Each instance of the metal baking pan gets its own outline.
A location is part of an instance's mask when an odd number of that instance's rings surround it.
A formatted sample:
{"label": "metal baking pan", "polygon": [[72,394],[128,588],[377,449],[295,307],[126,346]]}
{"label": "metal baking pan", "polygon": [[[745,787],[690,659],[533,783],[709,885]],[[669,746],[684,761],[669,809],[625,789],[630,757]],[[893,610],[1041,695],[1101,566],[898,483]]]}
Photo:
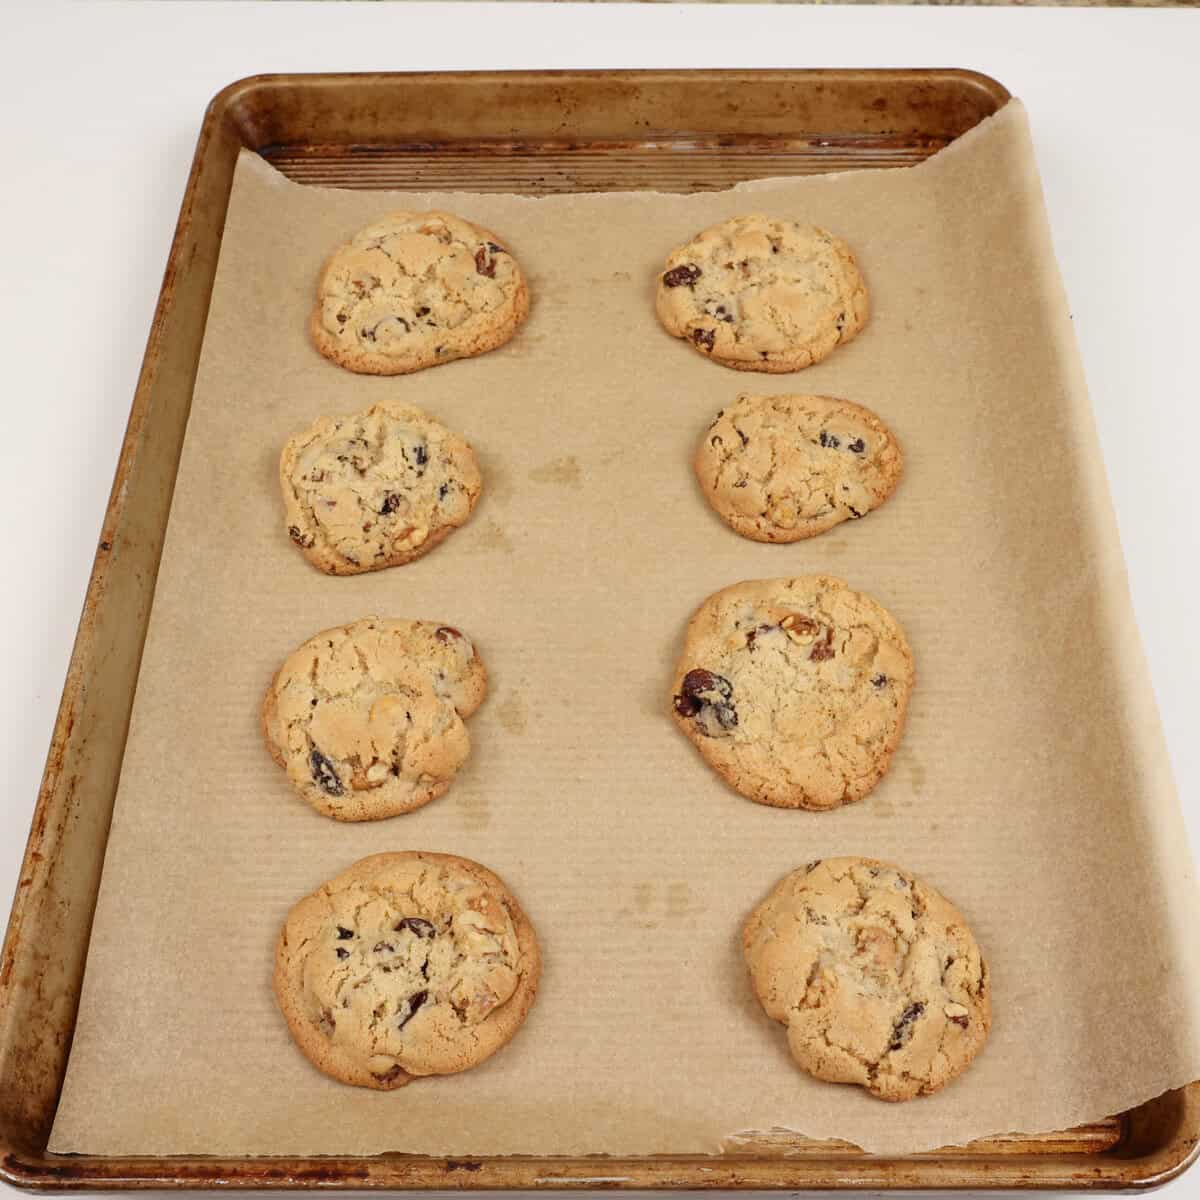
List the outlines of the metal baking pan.
{"label": "metal baking pan", "polygon": [[722,188],[748,178],[915,164],[1002,107],[1009,94],[994,79],[960,70],[551,72],[260,76],[231,84],[212,101],[205,115],[108,505],[0,961],[0,1178],[25,1188],[326,1187],[420,1189],[582,1188],[681,1189],[1145,1188],[1166,1181],[1198,1156],[1200,1084],[1191,1085],[1097,1124],[1060,1133],[992,1138],[964,1147],[893,1159],[867,1155],[850,1146],[777,1133],[739,1138],[721,1156],[440,1158],[394,1154],[357,1158],[112,1158],[52,1155],[46,1149],[67,1061],[134,690],[238,152],[248,146],[298,182],[348,187],[544,193],[620,189],[696,190]]}

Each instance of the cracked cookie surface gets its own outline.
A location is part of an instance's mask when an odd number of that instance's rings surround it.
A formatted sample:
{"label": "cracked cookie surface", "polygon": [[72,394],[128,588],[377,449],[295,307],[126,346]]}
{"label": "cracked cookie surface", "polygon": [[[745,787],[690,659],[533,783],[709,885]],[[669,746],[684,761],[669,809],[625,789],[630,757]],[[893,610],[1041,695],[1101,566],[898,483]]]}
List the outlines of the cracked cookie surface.
{"label": "cracked cookie surface", "polygon": [[705,230],[670,254],[658,282],[657,311],[661,322],[671,335],[685,339],[695,350],[731,368],[775,373],[799,370],[822,360],[837,346],[852,339],[864,326],[868,313],[867,289],[853,253],[843,240],[821,228],[786,219],[751,214],[730,219]]}
{"label": "cracked cookie surface", "polygon": [[528,289],[520,267],[504,243],[488,231],[447,212],[400,212],[389,214],[360,231],[331,255],[322,272],[310,324],[312,340],[321,354],[351,371],[380,375],[402,374],[488,351],[507,342],[528,313]]}
{"label": "cracked cookie surface", "polygon": [[274,983],[277,1000],[296,1043],[316,1068],[345,1083],[381,1090],[397,1089],[417,1077],[458,1072],[481,1063],[511,1039],[525,1019],[537,991],[541,960],[533,927],[510,891],[495,874],[469,859],[427,852],[394,852],[365,858],[297,903],[289,914],[277,944]]}
{"label": "cracked cookie surface", "polygon": [[820,534],[847,520],[859,519],[884,502],[895,488],[903,469],[902,454],[893,434],[873,412],[845,399],[812,395],[742,396],[719,413],[702,438],[694,459],[694,469],[708,502],[723,520],[742,536],[762,542],[793,542]]}
{"label": "cracked cookie surface", "polygon": [[986,966],[972,933],[958,910],[933,888],[896,866],[870,859],[849,857],[819,860],[786,876],[750,917],[743,930],[744,957],[758,998],[768,1016],[787,1026],[789,1047],[796,1062],[819,1079],[861,1085],[884,1100],[900,1101],[937,1091],[967,1067],[985,1043],[992,1022]]}
{"label": "cracked cookie surface", "polygon": [[707,598],[690,621],[674,682],[672,704],[675,722],[710,765],[738,792],[760,803],[786,808],[829,809],[862,798],[883,778],[901,736],[915,672],[911,652],[901,627],[881,605],[834,576],[814,576],[741,582]]}
{"label": "cracked cookie surface", "polygon": [[368,618],[316,634],[286,658],[265,694],[261,720],[268,748],[300,796],[322,814],[345,821],[378,819],[412,811],[443,794],[468,756],[470,743],[465,721],[481,704],[486,690],[486,672],[469,639],[454,627],[425,621]]}
{"label": "cracked cookie surface", "polygon": [[288,440],[281,454],[279,473],[288,535],[314,566],[330,574],[353,574],[407,563],[427,553],[468,520],[483,487],[474,451],[463,439],[417,408],[387,402],[345,417],[324,417]]}

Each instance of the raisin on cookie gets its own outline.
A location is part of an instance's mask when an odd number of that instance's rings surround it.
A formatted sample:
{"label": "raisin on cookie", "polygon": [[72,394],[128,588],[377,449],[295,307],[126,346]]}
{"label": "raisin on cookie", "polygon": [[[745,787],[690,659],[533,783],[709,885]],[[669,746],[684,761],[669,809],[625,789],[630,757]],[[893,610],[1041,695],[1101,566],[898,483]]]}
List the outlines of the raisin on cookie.
{"label": "raisin on cookie", "polygon": [[350,371],[379,375],[403,374],[491,350],[507,342],[527,315],[529,304],[527,284],[513,255],[496,235],[450,213],[398,211],[361,230],[333,253],[322,270],[309,329],[318,352]]}
{"label": "raisin on cookie", "polygon": [[933,888],[897,866],[871,859],[848,857],[819,860],[786,876],[749,918],[743,932],[744,955],[756,995],[768,1016],[786,1025],[790,1050],[797,1064],[821,1080],[860,1085],[884,1100],[900,1101],[937,1091],[966,1069],[984,1045],[992,1022],[987,968],[971,931],[958,910]]}
{"label": "raisin on cookie", "polygon": [[323,815],[346,821],[372,820],[410,812],[443,794],[468,756],[470,743],[465,721],[478,707],[486,693],[486,672],[468,637],[453,627],[425,621],[367,618],[317,634],[288,656],[268,688],[262,705],[262,726],[268,749],[301,797]]}
{"label": "raisin on cookie", "polygon": [[912,654],[900,625],[880,604],[835,577],[816,575],[738,583],[707,598],[689,623],[673,686],[672,707],[675,722],[709,764],[737,791],[756,802],[777,807],[827,810],[863,798],[884,775],[901,736],[914,676]]}
{"label": "raisin on cookie", "polygon": [[823,229],[788,219],[751,215],[731,218],[706,230],[672,252],[658,281],[657,310],[661,323],[673,336],[685,339],[695,350],[730,368],[776,373],[795,371],[823,360],[837,345],[850,341],[863,327],[869,314],[866,286],[854,256],[844,241]]}
{"label": "raisin on cookie", "polygon": [[288,440],[281,454],[279,472],[288,535],[313,565],[330,574],[347,575],[405,564],[429,552],[469,518],[483,486],[477,461],[470,445],[419,409],[389,401],[346,417],[324,417]]}
{"label": "raisin on cookie", "polygon": [[277,943],[273,989],[294,1041],[314,1066],[343,1083],[390,1091],[423,1076],[455,1073],[478,1065],[506,1044],[522,1025],[536,995],[540,972],[539,948],[533,926],[504,882],[478,863],[450,855],[412,851],[377,854],[361,860],[292,907]]}
{"label": "raisin on cookie", "polygon": [[702,438],[694,459],[694,470],[712,509],[736,532],[755,541],[790,543],[820,534],[842,522],[862,518],[889,498],[903,471],[903,458],[894,435],[873,412],[847,400],[822,396],[798,395],[759,396],[741,395],[719,414]]}

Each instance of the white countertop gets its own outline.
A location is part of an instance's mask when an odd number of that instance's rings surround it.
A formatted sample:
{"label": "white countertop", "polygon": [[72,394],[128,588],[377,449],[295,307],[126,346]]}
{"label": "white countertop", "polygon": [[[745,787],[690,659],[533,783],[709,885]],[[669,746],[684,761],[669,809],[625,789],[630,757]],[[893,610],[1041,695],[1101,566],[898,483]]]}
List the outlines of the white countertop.
{"label": "white countertop", "polygon": [[[15,883],[102,517],[202,111],[213,94],[235,78],[266,71],[623,67],[963,66],[991,74],[1024,100],[1029,110],[1057,249],[1080,340],[1132,582],[1134,600],[1194,848],[1200,841],[1200,743],[1194,729],[1199,683],[1200,498],[1193,455],[1200,433],[1195,284],[1200,276],[1200,147],[1192,73],[1200,59],[1200,15],[1186,10],[640,5],[239,3],[60,3],[3,1],[0,230],[5,286],[0,291],[0,339],[8,374],[0,451],[0,510],[7,520],[0,618],[8,682],[0,694],[0,753],[6,784],[0,803],[0,921]],[[1198,1185],[1189,1177],[1167,1188],[1180,1199]]]}

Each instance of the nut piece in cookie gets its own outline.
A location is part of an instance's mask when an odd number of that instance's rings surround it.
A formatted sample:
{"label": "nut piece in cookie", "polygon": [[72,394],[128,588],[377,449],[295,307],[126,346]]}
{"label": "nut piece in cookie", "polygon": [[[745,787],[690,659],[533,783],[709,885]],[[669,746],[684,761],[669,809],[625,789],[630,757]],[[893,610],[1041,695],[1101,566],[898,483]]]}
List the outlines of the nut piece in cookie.
{"label": "nut piece in cookie", "polygon": [[496,875],[472,860],[428,852],[381,853],[362,860],[292,907],[276,946],[274,992],[294,1040],[313,1065],[341,1083],[392,1091],[422,1076],[456,1073],[479,1064],[507,1043],[521,1026],[534,1000],[540,975],[540,956],[535,931],[512,893]]}
{"label": "nut piece in cookie", "polygon": [[447,212],[399,212],[390,214],[362,230],[332,254],[322,271],[310,323],[311,337],[319,353],[353,372],[381,375],[401,374],[489,351],[507,342],[527,315],[529,304],[527,284],[512,253],[496,235]]}
{"label": "nut piece in cookie", "polygon": [[288,656],[267,690],[262,707],[262,725],[268,749],[299,794],[320,813],[344,821],[380,819],[412,811],[443,794],[468,756],[470,743],[465,721],[482,702],[486,689],[486,672],[469,639],[454,627],[421,621],[368,618],[317,634]]}
{"label": "nut piece in cookie", "polygon": [[429,552],[469,518],[483,487],[477,461],[469,444],[419,409],[389,401],[346,417],[323,417],[288,440],[281,454],[279,472],[288,535],[313,565],[330,574],[353,574],[407,563]]}
{"label": "nut piece in cookie", "polygon": [[705,230],[671,253],[659,278],[656,308],[665,329],[708,357],[734,369],[775,373],[795,371],[821,361],[837,346],[850,340],[864,327],[868,313],[867,289],[854,256],[844,241],[824,229],[785,218],[751,215],[732,218]]}
{"label": "nut piece in cookie", "polygon": [[716,513],[736,532],[755,541],[790,543],[820,534],[847,520],[859,520],[888,499],[902,474],[904,460],[893,433],[873,412],[847,400],[813,395],[741,396],[719,413],[701,439],[693,465],[704,494]]}
{"label": "nut piece in cookie", "polygon": [[672,691],[672,714],[676,723],[710,765],[738,792],[760,803],[785,808],[828,809],[863,798],[885,774],[902,733],[914,675],[912,655],[900,625],[879,603],[832,576],[803,577],[742,582],[712,595],[701,605],[689,624]]}
{"label": "nut piece in cookie", "polygon": [[884,1100],[898,1101],[937,1091],[965,1069],[984,1045],[992,1022],[987,968],[972,933],[960,913],[938,891],[896,866],[870,859],[848,857],[819,860],[786,876],[749,918],[743,930],[744,956],[756,994],[767,1015],[787,1026],[790,1051],[799,1065],[821,1080],[858,1084]]}

